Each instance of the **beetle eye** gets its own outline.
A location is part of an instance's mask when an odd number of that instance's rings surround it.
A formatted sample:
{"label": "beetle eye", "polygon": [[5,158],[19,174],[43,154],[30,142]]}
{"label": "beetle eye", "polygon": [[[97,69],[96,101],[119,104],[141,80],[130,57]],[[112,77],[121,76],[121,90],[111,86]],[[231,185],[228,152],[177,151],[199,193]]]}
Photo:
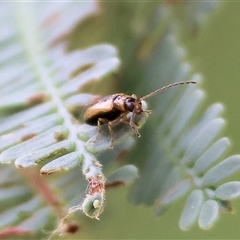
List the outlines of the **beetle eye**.
{"label": "beetle eye", "polygon": [[131,112],[133,112],[135,105],[133,101],[131,100],[133,99],[128,99],[126,100],[124,106],[125,104],[125,109]]}

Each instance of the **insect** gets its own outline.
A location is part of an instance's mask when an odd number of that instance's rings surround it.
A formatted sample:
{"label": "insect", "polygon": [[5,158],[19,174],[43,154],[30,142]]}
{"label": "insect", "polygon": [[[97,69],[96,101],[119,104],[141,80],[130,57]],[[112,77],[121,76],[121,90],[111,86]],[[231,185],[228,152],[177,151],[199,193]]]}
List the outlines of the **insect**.
{"label": "insect", "polygon": [[[143,113],[151,114],[151,110],[143,110],[142,106],[143,100],[152,96],[168,88],[182,84],[196,84],[196,81],[187,81],[183,82],[178,82],[167,85],[160,88],[138,99],[135,94],[129,95],[122,93],[118,93],[104,97],[99,100],[87,109],[84,114],[84,119],[85,123],[94,126],[98,126],[98,133],[96,137],[92,142],[94,142],[98,139],[101,129],[101,125],[107,124],[111,138],[110,147],[111,148],[113,147],[114,137],[114,133],[112,129],[112,124],[120,122],[128,124],[134,131],[139,138],[141,136],[138,130],[138,127],[136,123],[134,123],[134,118],[136,115],[140,115]],[[129,120],[127,117],[128,113],[132,113]]]}

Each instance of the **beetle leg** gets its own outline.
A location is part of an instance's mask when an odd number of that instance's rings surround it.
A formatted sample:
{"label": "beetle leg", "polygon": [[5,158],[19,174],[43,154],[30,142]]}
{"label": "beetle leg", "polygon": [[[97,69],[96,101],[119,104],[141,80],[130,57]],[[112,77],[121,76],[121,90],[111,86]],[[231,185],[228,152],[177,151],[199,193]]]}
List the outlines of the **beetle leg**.
{"label": "beetle leg", "polygon": [[135,132],[137,136],[137,137],[141,137],[140,133],[139,132],[135,123],[134,122],[135,113],[133,112],[132,111],[132,115],[131,115],[129,124],[131,127]]}
{"label": "beetle leg", "polygon": [[115,137],[114,131],[112,129],[112,124],[116,123],[120,121],[123,123],[125,123],[129,125],[136,131],[134,132],[138,131],[137,132],[139,131],[135,130],[136,129],[132,127],[128,121],[126,121],[126,115],[129,113],[122,113],[119,117],[112,121],[110,121],[107,123],[108,125],[109,132],[111,137],[110,146],[108,147],[112,148],[113,146],[114,141]]}
{"label": "beetle leg", "polygon": [[114,135],[115,136],[111,126],[115,121],[110,121],[109,123],[108,121],[108,126],[109,132],[111,137],[110,144],[109,148],[113,148],[114,139]]}
{"label": "beetle leg", "polygon": [[91,143],[95,143],[98,139],[100,135],[101,131],[101,125],[106,124],[108,125],[109,132],[111,137],[110,144],[109,148],[110,147],[111,148],[113,147],[114,137],[114,133],[111,126],[115,121],[116,120],[112,121],[109,121],[105,119],[101,118],[99,118],[97,124],[98,122],[97,127],[98,125],[98,131],[97,135],[95,139],[91,141]]}
{"label": "beetle leg", "polygon": [[[134,123],[134,118],[136,114],[133,112],[132,113],[132,114],[130,118],[130,121],[129,122],[125,121],[127,123],[128,123],[135,132],[138,137],[142,137],[141,136],[138,130],[137,125],[138,124]],[[143,110],[144,113],[151,114],[152,112],[152,110]],[[124,117],[125,119],[125,116]]]}
{"label": "beetle leg", "polygon": [[112,129],[112,124],[116,123],[120,121],[124,123],[125,123],[129,124],[130,123],[125,120],[127,113],[122,113],[119,117],[112,121],[110,121],[107,123],[108,125],[109,132],[111,137],[110,146],[108,147],[112,148],[113,146],[115,135],[113,130]]}
{"label": "beetle leg", "polygon": [[102,122],[99,120],[101,120],[100,118],[97,122],[98,130],[98,132],[95,139],[91,141],[91,143],[95,143],[98,139],[100,135],[101,130],[101,126]]}
{"label": "beetle leg", "polygon": [[[91,141],[91,143],[95,143],[98,139],[100,135],[101,131],[101,125],[106,124],[110,123],[109,122],[108,120],[101,118],[99,118],[97,124],[98,128],[98,132],[96,138],[95,139]],[[111,134],[111,131],[110,132]]]}
{"label": "beetle leg", "polygon": [[126,117],[128,113],[123,113],[120,117],[120,121],[123,123],[130,125],[130,127],[134,130],[135,134],[139,137],[141,137],[141,136],[138,130],[136,125],[133,120],[134,120],[134,118],[135,114],[133,112],[132,114],[129,121],[126,120]]}
{"label": "beetle leg", "polygon": [[[110,142],[110,148],[113,148],[113,146],[115,135],[113,130],[112,129],[112,124],[119,122],[117,121],[121,121],[121,122],[129,125],[134,131],[137,136],[137,137],[141,137],[141,136],[138,130],[137,126],[138,125],[134,123],[135,112],[134,114],[133,111],[131,117],[130,115],[130,120],[126,120],[126,115],[127,117],[128,112],[124,112],[117,118],[112,121],[108,121],[108,120],[103,118],[99,118],[97,124],[98,128],[98,132],[96,137],[95,139],[91,141],[93,143],[97,141],[100,135],[101,131],[101,125],[106,124],[108,125],[108,129],[110,134],[111,139]],[[150,115],[151,111],[149,110],[145,110],[143,111]]]}

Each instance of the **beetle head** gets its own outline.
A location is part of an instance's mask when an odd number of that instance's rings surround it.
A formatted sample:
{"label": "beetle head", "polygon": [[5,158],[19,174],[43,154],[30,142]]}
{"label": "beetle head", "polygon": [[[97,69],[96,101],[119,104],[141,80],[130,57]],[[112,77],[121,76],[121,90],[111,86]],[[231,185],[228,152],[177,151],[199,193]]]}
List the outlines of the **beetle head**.
{"label": "beetle head", "polygon": [[125,109],[131,112],[133,112],[137,115],[139,115],[143,112],[142,108],[142,104],[141,99],[140,101],[134,93],[133,95],[125,100]]}

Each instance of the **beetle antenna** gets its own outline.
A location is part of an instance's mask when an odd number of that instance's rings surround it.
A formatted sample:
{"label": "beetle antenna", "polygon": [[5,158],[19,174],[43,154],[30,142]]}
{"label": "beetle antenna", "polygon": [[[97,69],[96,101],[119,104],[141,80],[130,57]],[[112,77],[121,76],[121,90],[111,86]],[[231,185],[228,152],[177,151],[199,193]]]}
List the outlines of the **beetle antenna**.
{"label": "beetle antenna", "polygon": [[181,81],[183,82],[178,82],[167,85],[160,88],[144,96],[139,99],[140,101],[152,96],[168,88],[170,88],[178,85],[185,84],[195,84],[198,82],[192,81]]}

